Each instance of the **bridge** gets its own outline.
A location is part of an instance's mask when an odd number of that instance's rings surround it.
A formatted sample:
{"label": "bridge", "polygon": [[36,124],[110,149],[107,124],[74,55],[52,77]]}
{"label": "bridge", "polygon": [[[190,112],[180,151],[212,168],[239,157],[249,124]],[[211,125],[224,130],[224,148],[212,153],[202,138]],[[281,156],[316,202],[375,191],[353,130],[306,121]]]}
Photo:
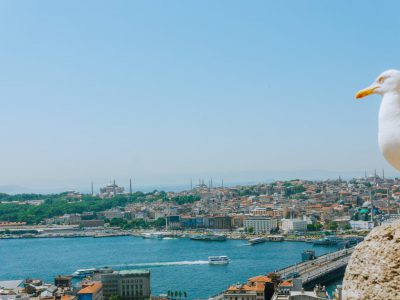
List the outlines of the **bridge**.
{"label": "bridge", "polygon": [[281,269],[276,272],[283,278],[288,277],[293,277],[300,278],[304,288],[313,288],[317,284],[323,284],[339,277],[343,276],[350,257],[354,249],[350,248],[341,250],[323,255],[313,260],[303,262]]}
{"label": "bridge", "polygon": [[[350,257],[354,250],[354,247],[349,249],[345,249],[333,252],[317,257],[316,259],[298,263],[294,265],[273,272],[280,275],[281,278],[289,277],[295,277],[301,279],[303,287],[307,289],[313,289],[316,284],[323,284],[343,276]],[[224,292],[218,294],[208,298],[208,300],[223,300],[224,296]],[[290,276],[295,274],[295,276]]]}

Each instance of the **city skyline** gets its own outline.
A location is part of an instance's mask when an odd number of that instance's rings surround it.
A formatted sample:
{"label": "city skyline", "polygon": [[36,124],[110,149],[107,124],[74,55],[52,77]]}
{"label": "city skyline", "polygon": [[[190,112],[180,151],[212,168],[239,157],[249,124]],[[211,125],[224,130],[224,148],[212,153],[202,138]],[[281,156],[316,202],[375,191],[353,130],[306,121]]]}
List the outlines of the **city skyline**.
{"label": "city skyline", "polygon": [[354,100],[354,92],[370,83],[382,70],[399,67],[397,56],[398,41],[392,38],[400,24],[395,12],[400,5],[394,1],[381,3],[378,10],[373,2],[364,1],[324,3],[310,1],[290,4],[256,1],[251,4],[236,2],[203,3],[159,2],[155,5],[143,2],[122,1],[117,3],[90,1],[80,4],[45,1],[38,3],[1,2],[0,35],[3,41],[0,60],[2,67],[0,96],[2,107],[0,114],[1,162],[0,186],[17,186],[33,190],[51,190],[90,187],[90,180],[105,184],[110,176],[122,179],[134,178],[139,186],[187,183],[190,178],[226,178],[227,182],[257,181],[295,177],[307,177],[309,173],[328,175],[363,174],[365,170],[385,169],[389,176],[396,177],[398,173],[383,160],[377,145],[377,117],[380,100],[376,97],[360,102]]}

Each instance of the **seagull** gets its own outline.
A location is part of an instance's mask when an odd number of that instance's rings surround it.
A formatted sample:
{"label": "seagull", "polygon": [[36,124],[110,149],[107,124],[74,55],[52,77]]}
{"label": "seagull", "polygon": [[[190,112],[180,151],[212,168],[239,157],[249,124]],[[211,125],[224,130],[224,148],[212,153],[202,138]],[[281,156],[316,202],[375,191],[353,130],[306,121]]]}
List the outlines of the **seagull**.
{"label": "seagull", "polygon": [[379,112],[379,120],[378,141],[380,150],[387,161],[395,168],[400,171],[400,71],[396,70],[387,70],[378,76],[376,80],[368,87],[358,92],[355,97],[359,99],[372,94],[378,94],[382,96],[382,99]]}

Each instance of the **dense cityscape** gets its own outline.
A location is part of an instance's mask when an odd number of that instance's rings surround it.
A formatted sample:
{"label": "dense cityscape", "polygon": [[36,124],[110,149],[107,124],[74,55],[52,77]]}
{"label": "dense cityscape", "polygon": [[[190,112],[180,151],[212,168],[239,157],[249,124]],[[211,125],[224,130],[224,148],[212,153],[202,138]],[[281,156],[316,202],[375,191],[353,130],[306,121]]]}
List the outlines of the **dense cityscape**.
{"label": "dense cityscape", "polygon": [[[318,245],[334,245],[348,250],[333,251],[334,258],[328,255],[317,257],[313,251],[304,251],[302,264],[294,268],[266,274],[255,274],[244,283],[234,283],[212,298],[228,300],[300,299],[295,295],[301,295],[307,299],[326,299],[330,297],[321,283],[326,281],[310,280],[307,286],[303,275],[333,262],[346,264],[352,248],[375,226],[391,222],[399,217],[400,191],[400,180],[387,178],[383,174],[379,176],[375,175],[347,180],[342,179],[319,181],[301,180],[279,181],[248,186],[213,186],[211,179],[206,185],[203,179],[186,191],[178,192],[153,191],[149,193],[133,192],[131,183],[128,191],[114,182],[95,193],[85,194],[72,191],[51,195],[25,194],[12,195],[0,194],[0,238],[5,239],[80,237],[105,238],[115,236],[130,236],[152,239],[177,238],[190,239],[194,242],[223,242],[230,239],[247,241],[249,245],[285,241],[296,241]],[[151,293],[150,270],[137,268],[114,270],[109,267],[91,269],[81,269],[72,274],[54,274],[54,283],[46,283],[40,278],[29,278],[11,281],[0,278],[0,300],[30,299],[63,300],[76,300],[191,299],[186,290],[167,290],[158,296]],[[229,257],[209,257],[209,264],[229,264]],[[335,295],[340,300],[340,285]],[[339,277],[344,274],[335,269]]]}

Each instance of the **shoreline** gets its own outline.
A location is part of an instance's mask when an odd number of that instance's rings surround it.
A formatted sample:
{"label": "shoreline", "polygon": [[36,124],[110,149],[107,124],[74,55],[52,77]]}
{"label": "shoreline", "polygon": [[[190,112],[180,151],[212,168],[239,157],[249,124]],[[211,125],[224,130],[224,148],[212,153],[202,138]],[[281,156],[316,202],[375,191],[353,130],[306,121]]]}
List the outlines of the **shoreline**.
{"label": "shoreline", "polygon": [[[109,229],[87,230],[79,231],[75,229],[63,232],[52,233],[50,232],[35,234],[31,233],[17,234],[6,234],[0,235],[0,240],[17,239],[53,238],[84,238],[88,237],[95,238],[104,238],[125,236],[142,237],[147,233],[152,233],[156,232],[161,234],[165,237],[176,238],[189,238],[191,235],[204,234],[210,231],[200,231],[189,230],[183,231],[165,231],[143,230],[129,230]],[[301,242],[311,243],[316,240],[320,239],[323,235],[321,234],[296,236],[292,235],[250,234],[234,232],[218,232],[218,234],[222,234],[226,236],[227,240],[247,240],[258,237],[268,238],[268,241],[277,243],[282,241]],[[48,227],[50,228],[37,228],[32,230],[47,230],[51,231],[54,228]],[[357,235],[339,235],[345,237],[353,237]]]}

